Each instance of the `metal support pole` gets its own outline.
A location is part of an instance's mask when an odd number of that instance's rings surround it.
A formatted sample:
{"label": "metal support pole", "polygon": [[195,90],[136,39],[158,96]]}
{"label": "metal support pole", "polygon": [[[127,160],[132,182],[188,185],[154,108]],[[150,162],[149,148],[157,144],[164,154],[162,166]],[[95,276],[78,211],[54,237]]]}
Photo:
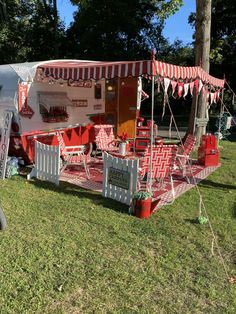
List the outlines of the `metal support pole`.
{"label": "metal support pole", "polygon": [[150,156],[151,154],[150,161],[150,180],[149,184],[150,188],[150,192],[152,195],[152,159],[153,143],[153,139],[154,117],[154,79],[155,79],[153,74],[152,79],[152,93],[151,110],[151,122],[152,120],[151,127],[151,131],[150,148]]}

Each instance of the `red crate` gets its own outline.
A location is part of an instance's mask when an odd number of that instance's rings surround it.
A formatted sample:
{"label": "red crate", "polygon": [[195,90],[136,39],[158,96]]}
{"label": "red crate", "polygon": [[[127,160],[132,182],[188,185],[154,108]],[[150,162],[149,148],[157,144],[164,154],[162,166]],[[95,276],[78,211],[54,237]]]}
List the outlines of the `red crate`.
{"label": "red crate", "polygon": [[207,135],[203,135],[201,139],[201,143],[200,146],[205,149],[216,149],[217,147],[217,142],[216,137],[212,134],[205,134]]}
{"label": "red crate", "polygon": [[150,139],[151,133],[150,127],[137,127],[137,137],[147,138],[149,137]]}
{"label": "red crate", "polygon": [[208,166],[217,166],[219,163],[219,153],[218,149],[210,150],[207,151],[211,153],[207,153],[206,150],[200,147],[198,150],[198,161],[201,165]]}
{"label": "red crate", "polygon": [[135,149],[138,150],[145,150],[145,149],[148,145],[150,142],[150,140],[145,138],[136,138],[135,145]]}

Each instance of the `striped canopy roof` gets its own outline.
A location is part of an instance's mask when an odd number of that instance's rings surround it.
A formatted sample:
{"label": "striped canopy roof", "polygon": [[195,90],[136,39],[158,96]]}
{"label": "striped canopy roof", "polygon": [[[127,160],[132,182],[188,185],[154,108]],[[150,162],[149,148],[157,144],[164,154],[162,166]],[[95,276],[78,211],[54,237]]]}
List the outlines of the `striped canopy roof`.
{"label": "striped canopy roof", "polygon": [[93,79],[98,80],[103,78],[110,79],[117,77],[123,78],[131,76],[136,77],[144,75],[151,76],[159,76],[168,78],[174,80],[184,80],[188,81],[197,79],[201,79],[204,83],[219,87],[224,87],[224,80],[215,78],[207,73],[200,67],[186,67],[169,64],[159,61],[146,60],[138,61],[130,61],[108,62],[92,61],[70,60],[58,60],[56,61],[41,62],[37,67],[36,76],[36,81],[43,81],[44,78],[50,77],[57,80],[60,79],[66,80],[70,79],[75,80],[84,80]]}

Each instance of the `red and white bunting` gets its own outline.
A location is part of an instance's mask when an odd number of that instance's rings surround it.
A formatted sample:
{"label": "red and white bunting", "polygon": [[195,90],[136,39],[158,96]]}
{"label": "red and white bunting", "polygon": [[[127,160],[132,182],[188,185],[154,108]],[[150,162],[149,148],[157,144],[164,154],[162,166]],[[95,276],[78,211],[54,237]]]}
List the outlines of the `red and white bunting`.
{"label": "red and white bunting", "polygon": [[214,101],[215,97],[215,93],[212,93],[211,91],[210,96],[210,103],[211,105]]}
{"label": "red and white bunting", "polygon": [[172,96],[174,96],[174,93],[177,85],[177,81],[171,80],[172,92]]}
{"label": "red and white bunting", "polygon": [[202,80],[199,80],[199,86],[198,93],[200,93],[203,86]]}
{"label": "red and white bunting", "polygon": [[166,78],[164,78],[164,90],[165,94],[167,94],[170,83],[170,79]]}
{"label": "red and white bunting", "polygon": [[218,90],[214,93],[216,94],[215,98],[216,102],[219,101],[220,97],[221,89]]}
{"label": "red and white bunting", "polygon": [[180,82],[179,84],[178,82],[178,96],[179,98],[182,97],[184,89],[184,83]]}
{"label": "red and white bunting", "polygon": [[198,94],[199,91],[199,81],[197,78],[194,82],[195,89]]}
{"label": "red and white bunting", "polygon": [[189,89],[189,83],[185,83],[184,86],[184,92],[183,97],[185,98],[187,96]]}
{"label": "red and white bunting", "polygon": [[189,83],[190,94],[193,95],[193,91],[195,83],[194,81]]}

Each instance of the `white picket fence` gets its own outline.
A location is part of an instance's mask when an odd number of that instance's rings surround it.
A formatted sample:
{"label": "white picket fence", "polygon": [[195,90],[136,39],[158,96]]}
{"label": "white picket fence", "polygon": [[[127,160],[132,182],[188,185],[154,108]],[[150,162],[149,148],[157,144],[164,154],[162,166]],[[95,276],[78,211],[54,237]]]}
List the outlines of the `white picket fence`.
{"label": "white picket fence", "polygon": [[59,185],[60,167],[60,147],[58,146],[52,146],[41,143],[36,140],[35,141],[35,165],[30,174],[28,175],[27,179],[31,179],[31,178],[35,177],[38,179],[49,181]]}
{"label": "white picket fence", "polygon": [[103,181],[102,196],[110,198],[125,204],[130,205],[132,201],[133,194],[136,190],[137,186],[138,168],[138,159],[130,160],[132,159],[123,159],[114,157],[109,154],[105,152],[104,155]]}

